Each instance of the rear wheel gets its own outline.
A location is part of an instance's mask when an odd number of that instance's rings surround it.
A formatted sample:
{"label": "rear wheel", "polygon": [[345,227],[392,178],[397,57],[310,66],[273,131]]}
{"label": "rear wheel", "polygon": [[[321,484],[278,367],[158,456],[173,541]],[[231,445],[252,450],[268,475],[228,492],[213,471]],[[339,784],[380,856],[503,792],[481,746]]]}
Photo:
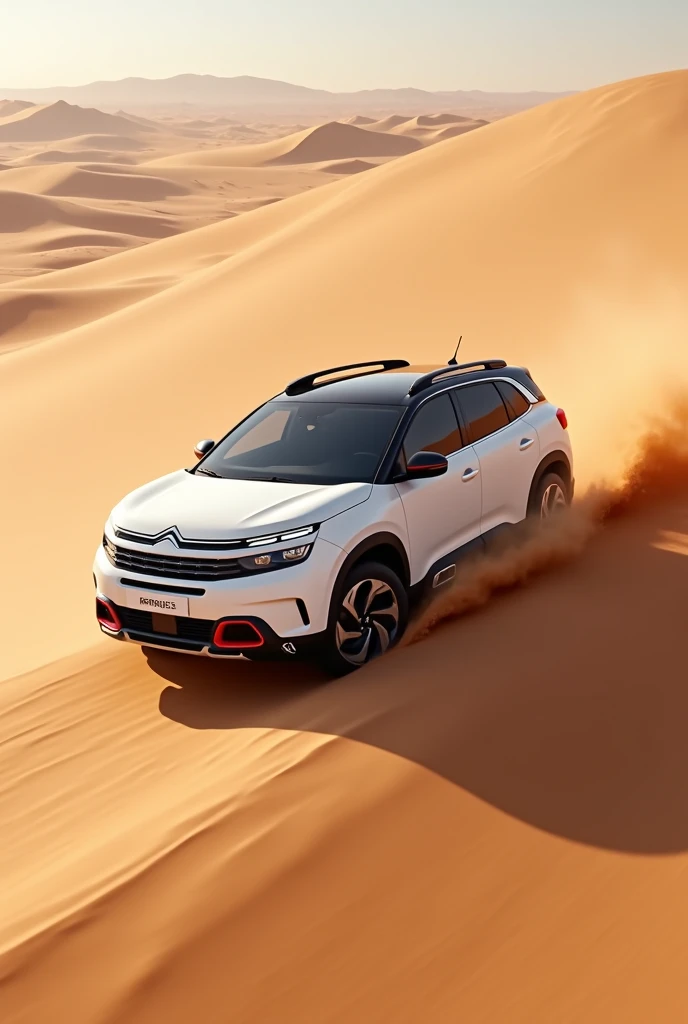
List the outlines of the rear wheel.
{"label": "rear wheel", "polygon": [[408,600],[405,588],[396,573],[381,563],[367,562],[353,568],[335,589],[330,610],[329,621],[320,661],[331,674],[338,676],[348,674],[383,654],[398,642],[405,630],[408,614]]}
{"label": "rear wheel", "polygon": [[531,498],[528,512],[529,516],[545,521],[551,519],[567,508],[569,504],[568,488],[565,482],[557,473],[551,472],[545,474],[536,487]]}

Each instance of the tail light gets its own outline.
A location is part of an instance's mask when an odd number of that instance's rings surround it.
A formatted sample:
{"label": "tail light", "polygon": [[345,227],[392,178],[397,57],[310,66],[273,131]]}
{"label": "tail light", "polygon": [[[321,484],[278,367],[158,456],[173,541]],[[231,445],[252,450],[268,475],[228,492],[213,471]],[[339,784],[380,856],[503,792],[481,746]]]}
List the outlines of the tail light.
{"label": "tail light", "polygon": [[97,596],[96,601],[96,610],[97,620],[100,625],[113,632],[119,632],[122,627],[119,617],[113,605],[106,599]]}
{"label": "tail light", "polygon": [[556,417],[560,424],[563,429],[567,429],[568,423],[567,419],[566,414],[563,409],[559,408],[556,412]]}

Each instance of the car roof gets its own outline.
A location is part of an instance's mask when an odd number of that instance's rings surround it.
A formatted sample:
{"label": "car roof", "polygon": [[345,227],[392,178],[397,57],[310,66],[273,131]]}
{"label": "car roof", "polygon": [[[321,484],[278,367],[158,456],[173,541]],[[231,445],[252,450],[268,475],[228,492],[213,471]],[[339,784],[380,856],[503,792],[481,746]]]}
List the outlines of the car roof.
{"label": "car roof", "polygon": [[[432,394],[442,391],[451,386],[493,378],[510,377],[525,386],[536,398],[540,397],[539,390],[524,367],[504,366],[497,369],[482,369],[466,372],[459,367],[451,374],[453,367],[449,365],[428,364],[407,366],[402,368],[362,374],[319,384],[304,393],[289,395],[285,391],[276,396],[273,401],[287,402],[340,403],[405,406],[417,404]],[[413,395],[408,395],[412,385],[421,378],[432,371],[439,373],[446,371],[447,375]]]}

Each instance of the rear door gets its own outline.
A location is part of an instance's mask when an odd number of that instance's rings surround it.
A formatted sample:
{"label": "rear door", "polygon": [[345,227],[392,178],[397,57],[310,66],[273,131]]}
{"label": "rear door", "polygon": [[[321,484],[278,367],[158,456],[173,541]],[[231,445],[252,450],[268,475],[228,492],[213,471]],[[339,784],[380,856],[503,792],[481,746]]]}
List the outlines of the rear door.
{"label": "rear door", "polygon": [[485,381],[456,388],[452,393],[457,405],[467,440],[472,443],[479,460],[482,490],[481,532],[484,534],[501,525],[517,523],[525,518],[531,484],[540,460],[540,447],[537,432],[524,417],[531,405],[517,388],[504,382]]}
{"label": "rear door", "polygon": [[480,536],[481,504],[481,481],[477,454],[472,446],[464,446],[455,408],[447,392],[429,399],[420,406],[410,423],[404,438],[401,464],[419,451],[432,451],[446,456],[449,464],[447,474],[422,480],[400,482],[396,485],[403,505],[408,529],[412,583],[418,582],[444,557]]}

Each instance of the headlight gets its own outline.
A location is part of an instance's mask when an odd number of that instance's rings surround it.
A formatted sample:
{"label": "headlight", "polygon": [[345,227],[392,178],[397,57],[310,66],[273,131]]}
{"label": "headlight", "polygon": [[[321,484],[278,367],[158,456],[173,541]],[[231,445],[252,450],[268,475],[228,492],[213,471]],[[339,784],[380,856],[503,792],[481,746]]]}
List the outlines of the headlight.
{"label": "headlight", "polygon": [[103,534],[103,546],[110,561],[115,565],[116,552],[116,548],[114,544],[110,541],[106,534]]}
{"label": "headlight", "polygon": [[306,544],[278,551],[266,552],[238,559],[239,564],[245,569],[251,571],[258,571],[268,569],[276,569],[305,560],[311,551],[312,544]]}

